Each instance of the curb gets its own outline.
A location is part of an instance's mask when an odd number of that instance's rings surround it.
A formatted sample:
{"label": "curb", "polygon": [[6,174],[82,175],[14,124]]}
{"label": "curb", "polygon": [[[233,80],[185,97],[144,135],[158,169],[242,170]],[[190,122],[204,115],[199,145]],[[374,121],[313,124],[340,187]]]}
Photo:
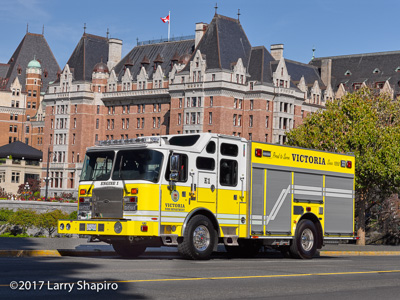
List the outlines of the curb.
{"label": "curb", "polygon": [[[61,250],[0,250],[0,257],[60,257],[64,256],[83,257],[89,257],[112,256],[119,256],[113,251],[102,251],[98,250],[93,251],[77,250],[59,249]],[[400,251],[320,251],[318,256],[400,256]],[[148,252],[143,255],[143,257],[150,256],[172,256],[176,253],[166,252]]]}
{"label": "curb", "polygon": [[60,257],[61,255],[59,251],[55,250],[0,250],[0,257]]}
{"label": "curb", "polygon": [[323,256],[398,256],[400,255],[400,251],[320,251],[320,255]]}

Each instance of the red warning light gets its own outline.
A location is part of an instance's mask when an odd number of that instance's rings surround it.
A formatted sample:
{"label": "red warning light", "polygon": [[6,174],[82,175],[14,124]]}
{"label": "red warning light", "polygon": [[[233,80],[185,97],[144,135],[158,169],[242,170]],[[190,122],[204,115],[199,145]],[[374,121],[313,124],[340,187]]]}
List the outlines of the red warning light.
{"label": "red warning light", "polygon": [[262,149],[255,149],[255,156],[258,157],[262,157]]}

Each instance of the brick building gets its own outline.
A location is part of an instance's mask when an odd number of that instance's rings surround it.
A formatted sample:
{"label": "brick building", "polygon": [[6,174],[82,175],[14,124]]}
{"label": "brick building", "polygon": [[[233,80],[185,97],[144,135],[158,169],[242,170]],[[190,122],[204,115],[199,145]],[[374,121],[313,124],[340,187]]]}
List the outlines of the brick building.
{"label": "brick building", "polygon": [[[272,45],[270,52],[263,46],[253,47],[238,20],[216,14],[209,24],[197,22],[194,39],[154,43],[138,44],[121,60],[122,40],[84,34],[57,80],[50,85],[43,101],[46,113],[44,143],[51,150],[49,170],[52,180],[49,189],[50,195],[66,192],[76,193],[83,158],[86,148],[93,145],[97,140],[134,138],[142,136],[199,132],[211,132],[241,136],[250,139],[275,143],[285,143],[285,132],[300,124],[306,115],[324,107],[326,101],[334,96],[331,90],[327,89],[320,77],[317,67],[285,59],[283,55],[283,44]],[[47,158],[45,154],[43,169],[47,168]]]}
{"label": "brick building", "polygon": [[44,130],[43,115],[41,107],[41,101],[49,83],[57,78],[57,72],[60,70],[58,64],[48,44],[43,35],[30,33],[28,32],[24,37],[7,64],[0,64],[0,145],[11,143],[17,141],[21,141],[42,151],[44,140]]}

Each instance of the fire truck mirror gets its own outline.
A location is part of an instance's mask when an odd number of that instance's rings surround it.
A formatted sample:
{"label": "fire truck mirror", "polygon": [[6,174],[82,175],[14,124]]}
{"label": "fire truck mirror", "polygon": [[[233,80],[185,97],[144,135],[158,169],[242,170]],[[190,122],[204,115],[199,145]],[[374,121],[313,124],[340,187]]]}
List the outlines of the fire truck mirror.
{"label": "fire truck mirror", "polygon": [[172,154],[170,158],[170,181],[178,181],[179,177],[180,163],[180,156],[176,154]]}

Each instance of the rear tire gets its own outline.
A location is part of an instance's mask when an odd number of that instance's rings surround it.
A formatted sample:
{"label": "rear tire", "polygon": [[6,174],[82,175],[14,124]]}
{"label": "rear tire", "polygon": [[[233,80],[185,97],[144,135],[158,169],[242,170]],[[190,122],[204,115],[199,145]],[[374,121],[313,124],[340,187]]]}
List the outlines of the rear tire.
{"label": "rear tire", "polygon": [[206,217],[202,215],[197,215],[188,221],[187,227],[185,231],[183,240],[178,246],[178,251],[184,258],[196,260],[205,260],[209,259],[213,251],[217,235],[216,231],[213,226],[212,222]]}
{"label": "rear tire", "polygon": [[305,219],[300,221],[296,229],[295,237],[290,248],[290,254],[295,258],[307,259],[311,259],[315,255],[317,248],[317,244],[318,238],[317,231],[313,222],[309,220]]}
{"label": "rear tire", "polygon": [[114,249],[117,254],[124,258],[135,258],[139,256],[145,252],[146,248],[146,246],[142,245],[135,245],[131,244],[128,242],[116,242],[112,244],[112,245]]}

